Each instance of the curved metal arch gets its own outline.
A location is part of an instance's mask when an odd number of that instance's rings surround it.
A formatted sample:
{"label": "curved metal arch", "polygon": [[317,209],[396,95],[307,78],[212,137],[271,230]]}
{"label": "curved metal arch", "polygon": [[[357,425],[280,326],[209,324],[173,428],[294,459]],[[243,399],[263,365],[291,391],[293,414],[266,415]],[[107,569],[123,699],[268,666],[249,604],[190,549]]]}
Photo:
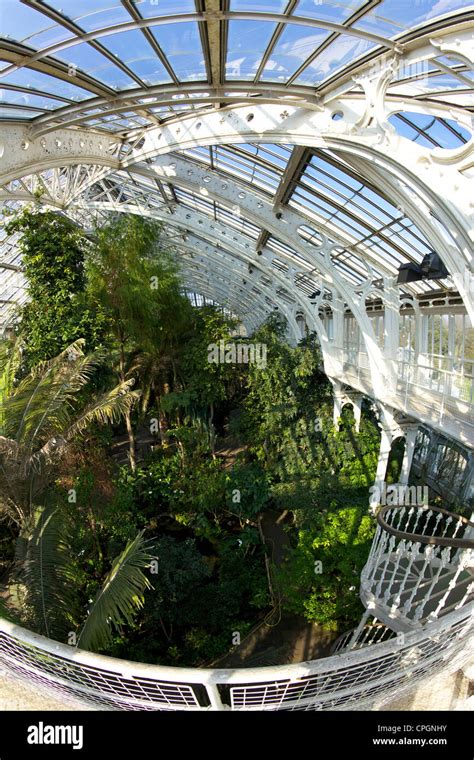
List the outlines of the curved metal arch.
{"label": "curved metal arch", "polygon": [[[236,293],[236,301],[232,301],[229,297],[229,290],[218,284],[211,277],[211,282],[209,282],[207,276],[203,281],[194,271],[193,276],[187,275],[187,282],[194,283],[202,290],[207,287],[207,292],[211,298],[214,293],[231,304],[236,311],[241,305]],[[287,320],[290,341],[296,345],[301,337],[296,323],[293,317],[284,304],[279,303],[276,308],[283,313]],[[245,325],[245,321],[252,325],[253,330],[247,332],[255,331],[271,312],[271,309],[262,310],[259,303],[259,309],[261,313],[260,319],[253,319],[246,313],[240,317]],[[249,306],[254,306],[251,302]]]}
{"label": "curved metal arch", "polygon": [[[208,229],[209,220],[196,213],[197,221],[194,225],[196,236],[189,234],[189,219],[185,220],[185,227],[187,240],[178,240],[177,249],[188,248],[191,254],[199,250],[199,256],[207,258],[210,262],[218,267],[223,266],[226,274],[221,277],[224,282],[227,274],[235,265],[250,264],[263,275],[271,281],[277,280],[281,288],[287,292],[294,300],[299,309],[304,309],[309,323],[322,340],[322,352],[327,342],[327,338],[325,328],[317,317],[308,310],[308,306],[298,292],[292,293],[292,282],[276,271],[268,267],[264,261],[255,262],[246,252],[247,238],[237,233],[232,236],[232,243],[227,238],[224,249],[219,238],[215,247],[201,237],[203,233],[210,237]],[[271,289],[269,285],[258,280],[255,284],[263,291],[262,296],[273,298],[278,308],[283,308],[289,323],[293,328],[294,316],[286,305],[282,303],[277,292]],[[128,209],[120,208],[124,211],[149,215],[148,210],[138,208]],[[248,277],[248,271],[235,269],[235,275],[239,277]],[[161,215],[153,214],[169,224],[171,217],[165,214]],[[326,353],[328,372],[332,369],[331,357]],[[204,219],[204,228],[197,225]],[[98,204],[102,210],[107,204]],[[257,294],[252,293],[252,297],[258,298]],[[220,232],[224,229],[218,225]],[[239,288],[244,287],[240,281]],[[114,206],[111,210],[119,210]],[[246,293],[252,292],[247,288]],[[299,334],[295,327],[298,338]]]}
{"label": "curved metal arch", "polygon": [[[250,281],[245,286],[242,281],[245,271],[238,271],[226,266],[225,273],[220,278],[213,269],[209,269],[206,265],[201,265],[201,256],[212,264],[220,262],[216,255],[217,249],[213,252],[209,251],[207,244],[199,253],[199,260],[190,259],[182,269],[183,272],[199,271],[215,285],[219,282],[225,290],[226,281],[231,283],[236,292],[236,298],[245,301],[251,305],[257,304],[259,309],[265,317],[270,310],[262,304],[262,298],[252,290]],[[273,302],[274,308],[278,308],[286,317],[292,336],[297,342],[300,338],[296,317],[289,307],[278,297],[278,293],[266,283],[259,280],[254,285],[258,286],[265,298]],[[196,251],[196,241],[190,241],[189,251]],[[191,262],[195,268],[191,270]]]}
{"label": "curved metal arch", "polygon": [[459,247],[448,228],[432,215],[426,204],[420,199],[412,196],[409,210],[407,210],[406,195],[400,185],[400,179],[388,176],[374,164],[363,159],[352,159],[352,165],[364,175],[370,182],[376,186],[384,185],[388,190],[390,196],[397,205],[416,225],[430,242],[446,264],[455,286],[462,298],[472,325],[474,325],[474,274],[470,269],[472,265],[472,248],[464,247],[464,262],[459,262]]}
{"label": "curved metal arch", "polygon": [[[236,298],[235,303],[243,305],[257,309],[263,314],[264,310],[261,300],[256,293],[253,292],[248,288],[242,285],[242,279],[240,273],[235,272],[227,268],[225,274],[221,275],[208,266],[214,260],[207,256],[204,263],[200,255],[199,260],[191,259],[186,258],[184,261],[180,261],[180,271],[186,276],[191,274],[198,275],[208,282],[220,287],[224,293],[227,285],[228,289],[228,297],[235,294]],[[237,312],[240,313],[241,309]]]}
{"label": "curved metal arch", "polygon": [[[383,129],[361,129],[356,125],[364,118],[364,101],[352,99],[344,102],[347,124],[331,122],[331,113],[337,113],[338,100],[328,109],[315,115],[291,106],[280,115],[276,106],[262,106],[244,107],[193,117],[188,116],[170,126],[156,127],[145,132],[141,142],[121,162],[121,167],[125,168],[139,161],[184,148],[204,145],[245,142],[289,142],[306,146],[333,148],[349,157],[353,156],[377,162],[382,169],[401,178],[407,189],[403,190],[405,207],[411,210],[414,204],[409,189],[421,196],[429,208],[438,215],[447,228],[454,231],[460,251],[444,251],[447,267],[454,272],[461,272],[470,253],[470,228],[467,214],[461,215],[457,206],[462,206],[470,212],[472,205],[466,180],[455,165],[436,165],[435,152],[420,147]],[[72,142],[71,153],[62,150],[62,142],[59,137],[52,139],[48,134],[42,152],[48,154],[40,164],[50,164],[61,157],[61,163],[85,160],[77,148],[77,135]],[[459,281],[459,288],[464,301],[472,306],[472,297],[464,281]],[[112,166],[110,155],[117,152],[117,144],[112,142],[105,151],[108,155],[107,163]],[[406,168],[407,159],[412,160],[414,171]],[[63,130],[64,135],[71,141],[71,131]],[[427,178],[421,180],[415,169]],[[453,202],[454,191],[457,203],[456,208]],[[349,113],[347,102],[353,104]],[[93,162],[98,163],[96,156]]]}
{"label": "curved metal arch", "polygon": [[[349,154],[353,152],[369,159],[376,159],[392,171],[386,157],[406,171],[406,177],[421,193],[435,187],[440,205],[456,196],[456,206],[461,205],[466,215],[472,213],[472,206],[462,190],[467,190],[467,180],[456,169],[456,155],[452,163],[438,165],[439,152],[431,151],[395,134],[381,119],[386,120],[386,108],[373,127],[361,127],[368,106],[364,98],[347,97],[334,99],[319,112],[312,112],[304,108],[286,104],[284,110],[276,104],[233,107],[218,111],[182,116],[179,120],[147,129],[122,159],[119,154],[127,144],[112,137],[89,130],[57,129],[38,140],[26,128],[15,126],[14,134],[8,128],[4,138],[4,154],[0,163],[2,170],[0,184],[31,172],[31,166],[35,169],[74,163],[98,163],[123,168],[157,155],[200,146],[244,142],[288,143],[310,147],[339,148]],[[427,178],[422,181],[413,170],[410,174],[404,165],[408,162]],[[332,118],[335,113],[342,117],[335,123]],[[23,155],[17,150],[20,144],[24,145]]]}
{"label": "curved metal arch", "polygon": [[[244,297],[240,292],[241,288],[240,281],[236,282],[235,279],[229,278],[233,286],[233,290],[229,290],[228,283],[226,283],[227,278],[218,279],[206,269],[194,269],[190,270],[186,268],[184,272],[186,278],[186,282],[197,283],[202,288],[206,287],[209,294],[216,293],[226,302],[230,303],[237,315],[241,310],[242,304],[246,304],[250,308],[256,309],[259,313],[260,317],[251,320],[255,330],[271,312],[268,304],[264,307],[258,295],[247,290]],[[295,318],[285,304],[279,303],[274,305],[273,310],[276,308],[283,313],[287,320],[290,336],[296,344],[299,340],[300,336]],[[248,312],[245,312],[240,318],[250,320]]]}
{"label": "curved metal arch", "polygon": [[[130,181],[137,184],[137,193],[142,178],[142,184],[140,188],[143,192],[152,193],[159,197],[154,181],[157,174],[162,181],[172,185],[172,178],[166,174],[166,160],[162,157],[154,166],[142,165],[134,166],[123,172],[117,172],[107,176],[107,187],[103,184],[103,180],[96,181],[92,178],[90,182],[82,183],[78,189],[73,190],[69,193],[65,192],[70,201],[86,192],[88,187],[98,187],[103,186],[103,193],[112,197],[115,189],[109,185],[114,181],[121,194],[128,190]],[[331,227],[330,232],[331,239],[345,248],[349,247],[358,251],[361,259],[370,267],[374,265],[379,271],[384,272],[384,266],[378,261],[372,263],[370,250],[359,250],[359,242],[345,233]],[[301,224],[312,227],[326,239],[327,226],[292,207],[291,212],[292,217],[301,217]],[[4,192],[0,191],[0,199],[4,198],[10,200],[36,200],[33,192],[15,189]],[[190,182],[188,177],[190,164],[197,167],[196,172],[203,172],[200,163],[186,156],[182,165],[186,170],[181,184],[195,192],[194,183]],[[222,182],[237,187],[235,176],[214,169],[206,168],[205,173],[211,171],[213,175],[222,177]],[[243,184],[239,189],[245,188],[246,193],[255,195],[257,208],[263,199],[265,205],[269,197],[262,192]],[[22,185],[27,178],[33,187],[42,186],[43,182],[41,175],[36,182],[31,176],[22,180]],[[48,196],[40,200],[48,205],[54,205],[50,199],[51,195],[48,191]],[[173,159],[182,164],[183,158],[172,153]],[[153,187],[143,184],[144,179],[153,181]],[[221,200],[221,192],[218,196],[214,194],[214,200]],[[200,186],[198,191],[204,193],[204,189]],[[340,203],[339,208],[344,211],[344,206]],[[68,204],[59,203],[61,208]],[[161,171],[164,166],[165,176]],[[133,193],[136,188],[130,187]],[[163,161],[163,167],[159,165]],[[90,189],[86,194],[90,195]]]}
{"label": "curved metal arch", "polygon": [[[108,180],[117,182],[118,187],[122,187],[122,174],[124,180],[131,178],[139,183],[141,178],[153,180],[157,176],[164,182],[171,186],[183,187],[198,195],[217,201],[226,201],[244,211],[253,210],[256,224],[267,229],[270,223],[276,223],[275,209],[264,192],[245,183],[239,184],[235,176],[210,167],[202,167],[199,162],[187,156],[183,158],[175,153],[168,156],[159,158],[151,165],[139,165],[130,167],[126,172],[118,172],[108,176]],[[299,226],[305,225],[319,232],[325,243],[316,249],[319,254],[326,251],[331,251],[335,244],[356,249],[360,257],[369,269],[374,266],[383,272],[389,273],[380,262],[372,262],[370,251],[359,250],[358,241],[347,234],[304,214],[299,209],[282,206],[286,219],[299,219]],[[221,184],[218,191],[211,185],[204,184],[213,177],[217,178]],[[255,203],[251,202],[245,206],[239,197],[242,192],[251,199],[255,198]],[[331,263],[330,274],[337,282],[342,281],[338,273]],[[353,286],[347,282],[346,287],[357,291],[363,289],[363,285]],[[324,262],[318,258],[318,264],[325,272]],[[222,192],[224,184],[230,193]],[[339,209],[344,210],[343,204],[336,204]],[[271,210],[270,214],[264,221],[263,216]],[[248,212],[244,218],[250,220]],[[169,166],[174,167],[173,171],[169,171]],[[151,190],[146,185],[144,189]],[[329,236],[333,242],[328,241]],[[100,182],[96,185],[100,187]]]}
{"label": "curved metal arch", "polygon": [[[199,277],[189,275],[186,279],[186,287],[190,287],[195,291],[212,299],[225,306],[231,304],[235,307],[239,306],[236,301],[232,302],[227,292]],[[234,312],[245,325],[249,333],[255,330],[264,319],[264,314],[259,321],[254,317],[247,314],[241,314]]]}
{"label": "curved metal arch", "polygon": [[[271,281],[278,280],[280,284],[286,291],[290,292],[289,284],[287,280],[276,276],[275,270],[268,267],[264,261],[259,261],[255,263],[254,259],[242,254],[237,248],[228,247],[224,249],[213,246],[208,241],[194,235],[187,235],[187,240],[179,242],[178,249],[184,248],[191,254],[198,251],[198,258],[189,259],[197,265],[201,264],[200,257],[206,259],[210,264],[218,266],[224,264],[226,272],[222,274],[221,281],[225,282],[230,273],[239,290],[244,292],[247,296],[255,298],[267,314],[266,310],[257,294],[253,292],[250,286],[255,285],[263,291],[262,295],[274,301],[274,306],[283,311],[290,327],[297,339],[300,337],[295,314],[284,302],[279,296],[275,289],[260,279],[252,283],[248,280],[249,275],[245,265],[251,263],[254,268]],[[310,311],[311,319],[307,321],[308,326],[316,331],[321,342],[322,336],[322,352],[329,371],[332,367],[331,360],[327,353],[326,347],[328,343],[327,332],[319,317]],[[292,291],[291,295],[295,302],[295,309],[304,310],[305,317],[308,317],[307,304]],[[211,271],[214,277],[214,271],[203,266],[202,271],[207,274]],[[247,277],[247,285],[243,284],[242,279]]]}
{"label": "curved metal arch", "polygon": [[[244,284],[243,279],[246,273],[231,266],[225,261],[225,257],[220,258],[212,253],[204,250],[200,251],[197,259],[191,257],[191,248],[180,260],[181,271],[187,272],[198,271],[215,283],[220,282],[224,287],[226,282],[230,283],[242,299],[253,305],[258,305],[258,308],[264,308],[258,295],[252,288],[255,286],[263,291],[267,297],[276,296],[274,292],[269,289],[267,285],[258,280],[255,284],[247,282]],[[225,269],[221,274],[218,268],[218,267],[224,263]],[[197,244],[193,243],[193,250]]]}
{"label": "curved metal arch", "polygon": [[[389,54],[401,55],[407,64],[419,50],[418,61],[439,55],[438,48],[449,47],[449,39],[431,39],[429,46],[422,27],[414,40],[410,32],[408,45],[404,45],[405,34],[394,40],[356,28],[351,24],[340,24],[321,19],[274,13],[222,11],[211,5],[212,11],[194,15],[215,40],[217,35],[210,30],[222,22],[250,18],[267,22],[272,19],[283,29],[288,25],[326,29],[334,35],[344,34],[374,42],[378,47],[366,52],[360,61],[356,61],[315,88],[308,85],[295,85],[296,72],[284,86],[277,82],[224,80],[220,58],[212,63],[206,77],[198,82],[180,82],[168,60],[159,49],[155,51],[167,70],[170,84],[144,87],[141,78],[120,61],[113,61],[141,86],[130,92],[115,93],[108,85],[80,71],[76,72],[78,85],[99,94],[100,99],[88,99],[87,105],[77,106],[81,110],[112,104],[124,97],[129,107],[144,112],[150,121],[156,119],[139,100],[175,89],[177,94],[196,94],[196,88],[206,91],[205,104],[228,102],[229,90],[236,89],[242,102],[258,94],[260,98],[273,95],[273,102],[300,96],[308,106],[317,102],[315,94],[330,97],[334,91],[341,93],[353,87],[352,74],[367,71],[369,67],[375,66]],[[162,24],[177,23],[193,19],[193,14],[172,14],[165,17],[156,16],[145,19],[135,16],[126,22],[86,32],[66,19],[66,24],[76,36],[25,56],[24,47],[10,41],[4,56],[13,63],[8,72],[21,64],[45,70],[61,79],[65,79],[67,67],[50,56],[84,42],[97,46],[101,38],[119,31],[142,30],[144,34],[150,34],[148,28]],[[456,31],[457,51],[463,60],[468,59],[459,48],[459,36],[464,41],[462,22],[466,20],[466,15],[458,12],[451,17],[437,20],[437,32],[445,29],[449,38],[451,30],[448,25],[453,24]],[[71,106],[35,119],[35,124],[67,119]],[[65,18],[47,6],[36,6],[37,10],[63,24]],[[310,63],[310,55],[303,64],[302,69]],[[100,48],[102,53],[111,56],[106,49]],[[371,10],[368,5],[363,12]],[[107,113],[117,110],[112,107]],[[430,34],[434,31],[430,24]]]}
{"label": "curved metal arch", "polygon": [[[467,215],[472,213],[471,198],[463,196],[463,190],[468,191],[469,182],[457,169],[457,155],[452,164],[446,163],[438,164],[439,151],[422,147],[396,134],[394,130],[378,120],[370,127],[361,127],[367,108],[366,99],[350,97],[334,100],[320,111],[314,112],[295,106],[259,105],[237,107],[195,115],[186,115],[172,124],[165,124],[145,130],[142,140],[121,162],[121,168],[167,153],[204,146],[254,142],[281,143],[319,148],[338,148],[348,155],[356,155],[377,161],[391,173],[396,166],[404,173],[405,181],[423,195],[430,197],[436,193],[438,205],[448,208],[446,200]],[[332,117],[336,114],[342,115],[336,122]],[[468,149],[464,146],[462,154]]]}
{"label": "curved metal arch", "polygon": [[[344,281],[334,269],[328,255],[335,245],[328,242],[317,248],[305,242],[298,234],[299,225],[309,223],[307,219],[291,209],[285,209],[284,220],[277,219],[266,197],[256,191],[251,192],[244,186],[214,171],[204,171],[200,167],[192,168],[188,162],[173,156],[169,163],[174,167],[169,173],[165,169],[161,179],[189,189],[198,194],[202,191],[203,198],[225,201],[230,205],[238,206],[245,219],[251,220],[258,226],[273,232],[277,238],[285,242],[300,255],[298,259],[283,252],[277,256],[286,261],[293,270],[306,268],[308,275],[318,270],[318,275],[327,281],[329,287],[341,293],[351,304],[354,299],[354,290],[350,284]],[[171,223],[176,213],[183,209],[188,215],[193,210],[181,204],[168,219]],[[226,233],[226,242],[230,236],[237,240],[238,232],[232,229]],[[214,187],[211,181],[206,184],[205,179],[213,179],[220,186]],[[98,201],[91,200],[86,203],[89,207]],[[254,257],[251,263],[261,260]],[[268,252],[270,256],[275,257],[274,252]],[[365,290],[362,285],[358,290]],[[178,162],[180,171],[176,170]],[[245,247],[250,248],[250,242]]]}

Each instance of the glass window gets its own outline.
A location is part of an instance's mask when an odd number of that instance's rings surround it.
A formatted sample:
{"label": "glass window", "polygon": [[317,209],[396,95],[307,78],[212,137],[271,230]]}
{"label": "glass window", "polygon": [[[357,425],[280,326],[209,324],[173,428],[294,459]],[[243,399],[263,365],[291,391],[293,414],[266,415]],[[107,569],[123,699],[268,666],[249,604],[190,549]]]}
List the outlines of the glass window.
{"label": "glass window", "polygon": [[92,96],[90,92],[74,85],[72,83],[29,68],[21,68],[3,77],[1,81],[6,84],[17,85],[64,97],[73,100],[81,101]]}
{"label": "glass window", "polygon": [[288,0],[231,0],[231,5],[230,10],[236,12],[238,11],[243,12],[260,12],[275,13],[279,14],[284,12],[288,4]]}
{"label": "glass window", "polygon": [[26,40],[34,34],[49,28],[59,26],[39,12],[18,2],[18,0],[1,0],[1,36],[10,38],[21,43]]}
{"label": "glass window", "polygon": [[368,40],[363,39],[344,34],[340,34],[300,75],[295,83],[308,84],[315,84],[323,80],[327,79],[347,64],[351,63],[370,50],[375,48],[376,44]]}
{"label": "glass window", "polygon": [[341,23],[347,20],[354,12],[365,4],[367,0],[300,0],[293,14],[297,16],[312,17],[335,23]]}
{"label": "glass window", "polygon": [[193,13],[196,13],[196,6],[194,0],[131,0],[137,9],[142,17],[146,18]]}
{"label": "glass window", "polygon": [[13,90],[5,89],[0,89],[0,102],[3,104],[13,104],[17,106],[27,106],[33,108],[49,110],[59,107],[61,104],[58,100],[45,97],[45,96]]}
{"label": "glass window", "polygon": [[137,86],[136,81],[129,77],[123,70],[116,66],[105,56],[88,44],[83,42],[68,48],[56,57],[64,62],[69,66],[72,64],[85,73],[103,83],[117,89],[125,89],[131,87]]}
{"label": "glass window", "polygon": [[275,28],[275,24],[263,21],[251,21],[233,21],[229,23],[228,44],[228,49],[226,65],[226,78],[231,79],[253,79]]}
{"label": "glass window", "polygon": [[417,431],[415,446],[414,451],[414,459],[421,465],[425,463],[428,456],[429,451],[430,447],[430,436],[426,432],[421,429]]}
{"label": "glass window", "polygon": [[119,0],[49,0],[46,4],[67,18],[73,21],[82,29],[86,31],[92,31],[117,24],[132,21],[131,16],[125,9]]}
{"label": "glass window", "polygon": [[464,127],[453,120],[412,112],[401,112],[388,117],[399,134],[420,144],[430,147],[439,147],[449,149],[454,149],[468,142],[471,136],[470,132]]}
{"label": "glass window", "polygon": [[181,81],[207,78],[203,53],[197,24],[193,22],[182,22],[184,23],[164,25],[152,28],[153,34],[176,74]]}
{"label": "glass window", "polygon": [[59,25],[54,24],[54,25],[43,31],[32,35],[25,40],[26,44],[38,50],[43,50],[49,47],[75,38],[75,35],[70,31]]}
{"label": "glass window", "polygon": [[355,28],[385,36],[392,36],[406,31],[411,27],[447,13],[465,8],[466,4],[465,0],[385,0],[372,11],[354,24]]}
{"label": "glass window", "polygon": [[281,35],[264,68],[261,78],[273,80],[287,80],[313,53],[328,36],[328,31],[319,29],[302,27],[292,24],[288,24]]}
{"label": "glass window", "polygon": [[102,39],[101,43],[121,61],[127,65],[138,77],[158,83],[171,81],[169,76],[144,36],[138,29],[109,35]]}
{"label": "glass window", "polygon": [[2,106],[0,103],[0,118],[5,119],[30,119],[34,116],[38,115],[35,111],[27,110],[18,106]]}

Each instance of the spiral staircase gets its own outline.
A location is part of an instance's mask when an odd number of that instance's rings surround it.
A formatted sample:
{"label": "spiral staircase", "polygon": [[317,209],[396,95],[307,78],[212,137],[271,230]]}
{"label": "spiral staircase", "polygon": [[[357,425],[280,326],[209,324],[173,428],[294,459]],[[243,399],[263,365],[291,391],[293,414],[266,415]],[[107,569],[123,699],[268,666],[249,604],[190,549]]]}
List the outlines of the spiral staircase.
{"label": "spiral staircase", "polygon": [[361,576],[360,596],[367,610],[356,630],[347,633],[336,642],[331,656],[314,661],[285,666],[235,669],[189,669],[148,665],[98,655],[46,639],[0,618],[0,666],[10,675],[37,685],[43,693],[54,693],[75,706],[90,706],[104,710],[346,710],[369,709],[402,694],[434,674],[456,670],[468,661],[473,651],[474,611],[474,523],[459,515],[434,507],[383,507],[376,518],[378,523],[370,554]]}

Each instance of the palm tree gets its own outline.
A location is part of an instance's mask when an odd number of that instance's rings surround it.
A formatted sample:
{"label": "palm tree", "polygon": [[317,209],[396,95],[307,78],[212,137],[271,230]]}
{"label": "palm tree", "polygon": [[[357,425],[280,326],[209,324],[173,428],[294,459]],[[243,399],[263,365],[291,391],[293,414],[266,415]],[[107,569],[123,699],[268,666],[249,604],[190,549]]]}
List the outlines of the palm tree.
{"label": "palm tree", "polygon": [[16,379],[21,363],[21,343],[10,344],[5,343],[0,346],[0,518],[7,516],[22,530],[33,515],[35,499],[47,481],[49,472],[73,441],[93,422],[104,424],[118,422],[124,415],[128,415],[141,394],[131,389],[135,381],[129,378],[110,390],[87,400],[87,387],[98,365],[105,358],[100,351],[85,356],[82,349],[84,341],[79,339],[52,360],[40,363],[17,383]]}
{"label": "palm tree", "polygon": [[[101,305],[108,317],[116,356],[114,368],[121,383],[125,382],[138,365],[144,381],[143,408],[146,408],[153,384],[158,386],[166,359],[164,349],[180,329],[186,309],[192,307],[180,293],[177,262],[161,239],[161,225],[156,221],[133,215],[119,215],[97,232],[97,244],[87,261],[88,288],[90,296]],[[129,458],[131,470],[136,470],[135,436],[130,411],[124,415],[129,443]],[[136,358],[141,355],[139,365]]]}
{"label": "palm tree", "polygon": [[[95,651],[106,648],[111,643],[114,630],[120,630],[123,625],[131,623],[136,612],[143,607],[145,590],[153,587],[143,571],[154,558],[150,551],[149,543],[143,539],[143,532],[139,533],[112,562],[111,568],[87,609],[83,599],[84,591],[82,579],[77,570],[77,559],[81,552],[74,548],[75,525],[73,516],[59,504],[37,508],[29,529],[18,540],[16,556],[16,570],[10,581],[10,591],[15,588],[21,602],[0,606],[0,614],[5,617],[14,614],[17,623],[19,614],[23,618],[22,622],[42,634],[60,640],[67,640],[78,647]],[[72,632],[75,639],[69,639]]]}

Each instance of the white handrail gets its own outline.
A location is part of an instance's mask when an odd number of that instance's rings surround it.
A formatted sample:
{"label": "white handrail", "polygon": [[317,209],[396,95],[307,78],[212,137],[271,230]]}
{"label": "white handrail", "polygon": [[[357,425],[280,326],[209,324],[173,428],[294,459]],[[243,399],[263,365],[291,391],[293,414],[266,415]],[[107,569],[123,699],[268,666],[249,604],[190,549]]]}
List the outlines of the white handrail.
{"label": "white handrail", "polygon": [[187,669],[131,662],[83,651],[35,634],[8,621],[0,618],[0,662],[9,673],[59,691],[75,699],[100,708],[125,709],[204,710],[217,709],[355,709],[367,701],[398,693],[430,673],[469,658],[468,640],[472,640],[474,621],[474,604],[456,611],[427,627],[406,634],[402,642],[398,637],[387,642],[313,661],[273,667],[231,669]]}

